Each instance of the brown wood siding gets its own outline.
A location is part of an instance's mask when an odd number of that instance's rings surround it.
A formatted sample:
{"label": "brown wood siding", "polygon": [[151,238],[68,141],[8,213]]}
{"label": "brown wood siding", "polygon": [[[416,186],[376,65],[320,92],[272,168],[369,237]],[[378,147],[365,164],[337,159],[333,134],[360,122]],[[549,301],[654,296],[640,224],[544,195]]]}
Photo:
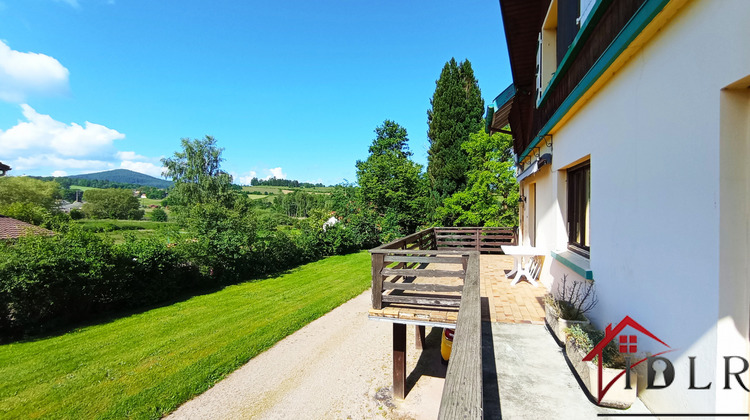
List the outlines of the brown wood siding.
{"label": "brown wood siding", "polygon": [[[549,93],[541,107],[530,110],[519,107],[518,111],[522,114],[528,111],[531,122],[530,126],[525,124],[525,115],[520,115],[515,118],[524,127],[512,126],[515,119],[511,118],[511,127],[514,133],[514,151],[519,157],[539,133],[542,128],[573,90],[578,85],[589,70],[646,0],[617,0],[611,2],[589,36],[583,43],[576,57]],[[513,36],[511,32],[514,28],[506,28],[506,36]]]}

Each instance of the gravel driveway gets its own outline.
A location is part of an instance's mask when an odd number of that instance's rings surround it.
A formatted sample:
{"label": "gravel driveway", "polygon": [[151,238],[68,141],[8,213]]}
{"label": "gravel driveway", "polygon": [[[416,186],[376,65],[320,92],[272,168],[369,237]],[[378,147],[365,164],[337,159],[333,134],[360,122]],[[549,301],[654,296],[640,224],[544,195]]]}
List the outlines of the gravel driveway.
{"label": "gravel driveway", "polygon": [[168,419],[281,419],[363,419],[367,418],[410,419],[436,419],[446,369],[440,364],[439,348],[440,330],[427,330],[427,349],[423,352],[414,349],[414,327],[408,328],[407,366],[407,388],[412,387],[404,401],[393,400],[390,388],[392,379],[391,323],[368,320],[367,314],[370,304],[370,292],[367,291],[306,326],[256,357],[203,394],[184,404],[170,415]]}

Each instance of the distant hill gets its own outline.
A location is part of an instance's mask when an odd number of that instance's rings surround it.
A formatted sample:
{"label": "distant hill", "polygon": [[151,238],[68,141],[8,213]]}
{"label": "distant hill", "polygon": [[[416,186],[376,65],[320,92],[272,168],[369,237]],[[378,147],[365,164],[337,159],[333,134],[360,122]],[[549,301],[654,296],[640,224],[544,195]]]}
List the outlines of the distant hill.
{"label": "distant hill", "polygon": [[117,169],[113,170],[94,173],[67,176],[67,178],[105,181],[130,184],[142,186],[148,186],[158,188],[168,188],[172,186],[172,181],[168,181],[130,170],[122,169]]}

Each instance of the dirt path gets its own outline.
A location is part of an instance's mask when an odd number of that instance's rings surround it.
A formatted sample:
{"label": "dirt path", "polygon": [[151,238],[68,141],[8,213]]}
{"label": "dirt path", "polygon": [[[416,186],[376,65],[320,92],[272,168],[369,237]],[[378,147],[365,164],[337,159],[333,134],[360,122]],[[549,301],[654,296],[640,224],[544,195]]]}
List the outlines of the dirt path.
{"label": "dirt path", "polygon": [[367,291],[305,327],[256,357],[205,393],[186,403],[167,418],[174,419],[238,419],[242,418],[265,419],[361,419],[365,418],[416,419],[435,419],[437,415],[445,371],[439,360],[439,343],[441,330],[427,330],[427,349],[423,352],[414,349],[414,327],[409,327],[407,354],[407,388],[412,387],[404,401],[393,401],[391,391],[391,323],[368,320],[367,313],[370,303],[370,292]]}

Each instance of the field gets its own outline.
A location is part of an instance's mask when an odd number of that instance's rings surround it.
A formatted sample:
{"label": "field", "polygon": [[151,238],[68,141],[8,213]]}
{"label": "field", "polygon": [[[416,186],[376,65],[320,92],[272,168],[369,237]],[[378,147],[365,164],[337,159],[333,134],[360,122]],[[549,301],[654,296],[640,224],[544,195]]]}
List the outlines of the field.
{"label": "field", "polygon": [[80,186],[78,185],[70,185],[69,189],[72,190],[78,190],[85,191],[91,189],[96,189],[98,188]]}
{"label": "field", "polygon": [[201,393],[246,362],[281,339],[367,289],[370,282],[370,259],[367,251],[343,256],[336,256],[302,266],[276,277],[239,284],[216,292],[98,325],[83,327],[59,336],[0,346],[0,418],[159,418],[194,396]]}

